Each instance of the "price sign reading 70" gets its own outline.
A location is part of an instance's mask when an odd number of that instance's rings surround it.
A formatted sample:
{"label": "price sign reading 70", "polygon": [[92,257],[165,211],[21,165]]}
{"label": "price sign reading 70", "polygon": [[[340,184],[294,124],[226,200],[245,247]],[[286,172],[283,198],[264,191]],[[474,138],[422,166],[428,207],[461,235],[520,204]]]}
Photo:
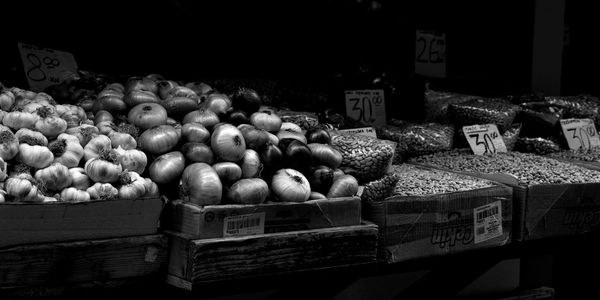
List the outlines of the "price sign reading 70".
{"label": "price sign reading 70", "polygon": [[346,113],[348,117],[366,124],[379,125],[385,125],[386,121],[385,102],[383,90],[351,90],[345,92],[346,100]]}

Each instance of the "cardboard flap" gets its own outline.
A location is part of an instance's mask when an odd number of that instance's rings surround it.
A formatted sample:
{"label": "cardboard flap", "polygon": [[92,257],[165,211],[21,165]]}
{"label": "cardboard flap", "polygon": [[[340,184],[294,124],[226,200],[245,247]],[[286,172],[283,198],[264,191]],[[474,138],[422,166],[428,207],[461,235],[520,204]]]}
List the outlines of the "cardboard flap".
{"label": "cardboard flap", "polygon": [[532,185],[528,187],[527,204],[527,208],[525,222],[525,230],[530,233],[544,217],[555,205],[563,196],[564,193],[569,189],[569,185],[563,184],[543,184],[539,185]]}

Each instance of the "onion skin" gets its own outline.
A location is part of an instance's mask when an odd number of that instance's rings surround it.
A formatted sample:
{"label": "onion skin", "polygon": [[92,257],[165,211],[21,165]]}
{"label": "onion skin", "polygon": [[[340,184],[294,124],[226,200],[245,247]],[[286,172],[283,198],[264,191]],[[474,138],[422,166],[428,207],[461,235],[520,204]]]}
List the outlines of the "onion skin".
{"label": "onion skin", "polygon": [[219,176],[220,180],[224,183],[233,183],[237,181],[242,178],[242,171],[241,167],[237,164],[232,162],[219,162],[212,166]]}
{"label": "onion skin", "polygon": [[301,127],[294,123],[290,122],[282,122],[282,124],[280,130],[281,131],[287,131],[299,133],[302,133],[302,131]]}
{"label": "onion skin", "polygon": [[174,127],[167,125],[161,125],[154,127],[147,130],[142,133],[139,138],[139,145],[141,149],[147,152],[152,154],[157,155],[163,154],[168,152],[175,148],[179,141],[180,137],[178,131]]}
{"label": "onion skin", "polygon": [[351,197],[357,194],[358,190],[358,183],[355,177],[351,175],[343,175],[334,180],[332,185],[327,194],[327,198]]}
{"label": "onion skin", "polygon": [[128,116],[128,122],[138,127],[143,130],[145,130],[158,125],[162,125],[166,124],[167,120],[167,111],[160,105],[156,103],[143,103],[135,106],[129,111]]}
{"label": "onion skin", "polygon": [[311,190],[308,180],[299,172],[293,169],[279,169],[273,177],[271,187],[274,194],[280,201],[287,202],[304,202],[309,199]]}
{"label": "onion skin", "polygon": [[331,146],[327,144],[312,143],[307,145],[311,150],[313,160],[315,164],[325,165],[329,167],[334,169],[339,168],[342,162],[343,158],[341,152]]}
{"label": "onion skin", "polygon": [[210,165],[203,163],[194,163],[185,168],[181,180],[181,191],[183,196],[183,200],[200,206],[211,205],[216,205],[221,204],[223,187],[219,177],[215,170]]}
{"label": "onion skin", "polygon": [[193,123],[199,123],[206,127],[207,129],[212,130],[213,126],[219,123],[220,121],[219,117],[212,111],[203,109],[199,109],[191,112],[185,115],[183,119],[182,124]]}
{"label": "onion skin", "polygon": [[214,112],[218,115],[224,115],[228,111],[231,106],[231,100],[224,94],[215,93],[208,95],[207,100],[203,103],[203,107]]}
{"label": "onion skin", "polygon": [[265,181],[259,178],[251,178],[249,179],[241,179],[236,182],[228,189],[227,194],[227,198],[230,202],[238,204],[257,204],[264,203],[267,198],[270,194],[268,185]]}
{"label": "onion skin", "polygon": [[246,150],[246,144],[243,136],[240,130],[236,127],[230,124],[225,123],[218,126],[213,132],[211,136],[211,147],[218,158],[223,161],[227,161],[236,162],[242,159],[244,155],[244,151]]}
{"label": "onion skin", "polygon": [[280,131],[278,132],[277,133],[277,137],[280,141],[284,139],[291,138],[295,139],[305,144],[307,144],[307,140],[304,134],[295,132],[287,131]]}
{"label": "onion skin", "polygon": [[262,169],[262,164],[258,153],[254,150],[250,149],[246,149],[244,153],[244,157],[242,159],[241,164],[242,174],[242,178],[251,178],[258,177]]}
{"label": "onion skin", "polygon": [[133,107],[140,104],[147,103],[159,103],[160,101],[159,99],[153,92],[141,90],[132,90],[127,93],[123,98],[123,100],[129,107]]}
{"label": "onion skin", "polygon": [[185,166],[185,159],[182,153],[178,151],[174,151],[162,155],[155,159],[152,163],[149,168],[149,175],[151,180],[155,182],[160,184],[164,184],[176,181],[179,178],[183,171]]}
{"label": "onion skin", "polygon": [[184,116],[198,109],[198,105],[196,100],[186,97],[182,97],[176,96],[178,97],[170,97],[160,102],[161,105],[165,108],[169,115],[179,119]]}
{"label": "onion skin", "polygon": [[209,131],[202,124],[198,123],[187,123],[182,126],[182,136],[186,141],[191,142],[206,143],[210,139],[211,135]]}
{"label": "onion skin", "polygon": [[181,149],[186,159],[191,162],[203,162],[211,165],[214,161],[214,154],[211,148],[205,144],[201,143],[194,142],[190,142],[184,144]]}
{"label": "onion skin", "polygon": [[318,192],[313,191],[310,193],[309,200],[317,200],[322,199],[326,199],[328,198],[324,195]]}
{"label": "onion skin", "polygon": [[275,132],[279,131],[281,127],[282,121],[280,117],[273,113],[267,112],[255,112],[250,117],[251,124],[257,128],[267,130],[265,131]]}
{"label": "onion skin", "polygon": [[238,126],[245,140],[247,148],[254,149],[252,150],[260,151],[265,148],[267,143],[270,141],[269,134],[266,130],[258,129],[251,125],[241,125],[243,126]]}

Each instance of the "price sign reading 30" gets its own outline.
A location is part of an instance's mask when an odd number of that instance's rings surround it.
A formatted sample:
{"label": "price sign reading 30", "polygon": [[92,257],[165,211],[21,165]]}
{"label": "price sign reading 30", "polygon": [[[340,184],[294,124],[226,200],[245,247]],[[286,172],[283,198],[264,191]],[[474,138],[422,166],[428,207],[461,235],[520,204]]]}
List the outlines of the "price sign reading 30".
{"label": "price sign reading 30", "polygon": [[51,85],[58,84],[64,80],[68,75],[77,72],[77,66],[75,59],[71,53],[45,48],[40,48],[36,46],[20,43],[18,45],[24,68],[24,72],[31,89],[35,91],[41,91]]}
{"label": "price sign reading 30", "polygon": [[351,90],[345,91],[346,107],[346,113],[349,118],[368,124],[379,126],[382,126],[386,124],[386,117],[384,91],[382,90]]}
{"label": "price sign reading 30", "polygon": [[463,131],[474,154],[480,155],[485,154],[493,154],[507,151],[506,147],[496,125],[494,124],[487,124],[483,125],[464,126]]}
{"label": "price sign reading 30", "polygon": [[573,150],[580,150],[578,149],[587,150],[593,148],[600,147],[600,138],[596,130],[594,123],[591,119],[562,119],[560,120],[563,133],[567,140],[570,149]]}

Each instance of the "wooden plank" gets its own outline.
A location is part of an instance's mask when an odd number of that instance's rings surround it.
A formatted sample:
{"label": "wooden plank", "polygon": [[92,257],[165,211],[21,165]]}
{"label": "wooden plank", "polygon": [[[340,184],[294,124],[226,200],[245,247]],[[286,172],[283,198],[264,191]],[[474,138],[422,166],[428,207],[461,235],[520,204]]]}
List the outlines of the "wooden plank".
{"label": "wooden plank", "polygon": [[187,253],[186,259],[177,259],[169,262],[169,273],[193,283],[235,277],[255,276],[273,273],[314,268],[372,262],[376,260],[377,228],[376,224],[361,225],[269,234],[252,236],[211,239],[201,239],[191,240],[184,235],[173,234],[172,239],[179,239],[185,242],[171,242],[171,253]]}
{"label": "wooden plank", "polygon": [[0,205],[0,248],[18,245],[100,239],[107,238],[154,234],[157,232],[160,214],[164,205],[164,200],[160,198],[141,198],[143,199],[126,200],[122,199],[112,200],[105,200],[77,203],[56,203],[42,204],[4,203]]}
{"label": "wooden plank", "polygon": [[27,246],[21,246],[0,250],[0,289],[45,285],[61,285],[80,282],[102,281],[155,274],[166,266],[167,256],[167,238],[164,234],[132,237],[35,245]]}
{"label": "wooden plank", "polygon": [[172,230],[190,235],[196,238],[223,238],[224,219],[227,217],[260,213],[265,213],[265,220],[264,233],[269,233],[304,230],[356,225],[361,225],[361,200],[357,197],[346,197],[344,198],[306,201],[302,203],[271,203],[252,205],[215,205],[202,207],[177,200],[168,205],[166,214],[168,218],[165,222],[166,227]]}

